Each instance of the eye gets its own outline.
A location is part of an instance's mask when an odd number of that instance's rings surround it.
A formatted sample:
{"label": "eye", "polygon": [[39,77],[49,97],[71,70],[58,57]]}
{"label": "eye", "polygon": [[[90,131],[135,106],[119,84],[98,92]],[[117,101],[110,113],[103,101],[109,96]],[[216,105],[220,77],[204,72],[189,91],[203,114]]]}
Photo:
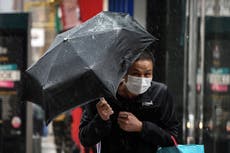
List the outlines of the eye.
{"label": "eye", "polygon": [[152,73],[146,73],[144,76],[148,78],[151,77],[152,77]]}
{"label": "eye", "polygon": [[140,74],[136,72],[135,72],[130,75],[134,76],[139,76]]}

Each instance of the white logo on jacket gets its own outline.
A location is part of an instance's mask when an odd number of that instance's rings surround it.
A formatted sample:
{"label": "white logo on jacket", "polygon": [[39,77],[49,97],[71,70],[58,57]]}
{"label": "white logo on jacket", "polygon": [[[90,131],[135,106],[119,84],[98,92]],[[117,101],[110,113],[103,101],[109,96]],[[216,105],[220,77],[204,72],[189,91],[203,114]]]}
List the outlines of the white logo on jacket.
{"label": "white logo on jacket", "polygon": [[142,106],[152,106],[153,105],[153,101],[152,100],[147,102],[142,102]]}

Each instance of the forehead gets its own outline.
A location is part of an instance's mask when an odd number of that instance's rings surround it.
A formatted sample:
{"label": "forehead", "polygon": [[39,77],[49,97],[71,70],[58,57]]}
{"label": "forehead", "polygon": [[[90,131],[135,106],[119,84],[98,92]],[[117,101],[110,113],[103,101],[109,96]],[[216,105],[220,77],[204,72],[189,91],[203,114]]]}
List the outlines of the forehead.
{"label": "forehead", "polygon": [[150,60],[137,60],[139,61],[135,61],[130,68],[131,72],[133,70],[152,70],[153,68],[153,62]]}

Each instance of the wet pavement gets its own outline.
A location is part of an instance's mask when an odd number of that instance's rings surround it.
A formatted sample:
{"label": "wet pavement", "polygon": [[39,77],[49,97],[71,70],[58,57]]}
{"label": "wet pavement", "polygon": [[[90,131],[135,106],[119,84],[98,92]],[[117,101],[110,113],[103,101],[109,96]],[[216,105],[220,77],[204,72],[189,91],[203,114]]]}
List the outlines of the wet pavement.
{"label": "wet pavement", "polygon": [[48,136],[44,137],[42,137],[41,142],[41,153],[56,153],[56,147],[54,143],[54,136],[52,130],[52,125],[51,123],[48,127],[49,132]]}

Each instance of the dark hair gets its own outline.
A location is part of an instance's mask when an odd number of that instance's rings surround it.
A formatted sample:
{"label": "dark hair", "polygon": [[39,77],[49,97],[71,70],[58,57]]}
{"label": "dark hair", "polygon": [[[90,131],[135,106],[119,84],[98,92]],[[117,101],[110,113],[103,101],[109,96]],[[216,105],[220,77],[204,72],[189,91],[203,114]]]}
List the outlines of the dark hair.
{"label": "dark hair", "polygon": [[155,60],[153,53],[150,51],[143,51],[140,56],[136,59],[136,61],[141,60],[151,60],[154,64]]}

